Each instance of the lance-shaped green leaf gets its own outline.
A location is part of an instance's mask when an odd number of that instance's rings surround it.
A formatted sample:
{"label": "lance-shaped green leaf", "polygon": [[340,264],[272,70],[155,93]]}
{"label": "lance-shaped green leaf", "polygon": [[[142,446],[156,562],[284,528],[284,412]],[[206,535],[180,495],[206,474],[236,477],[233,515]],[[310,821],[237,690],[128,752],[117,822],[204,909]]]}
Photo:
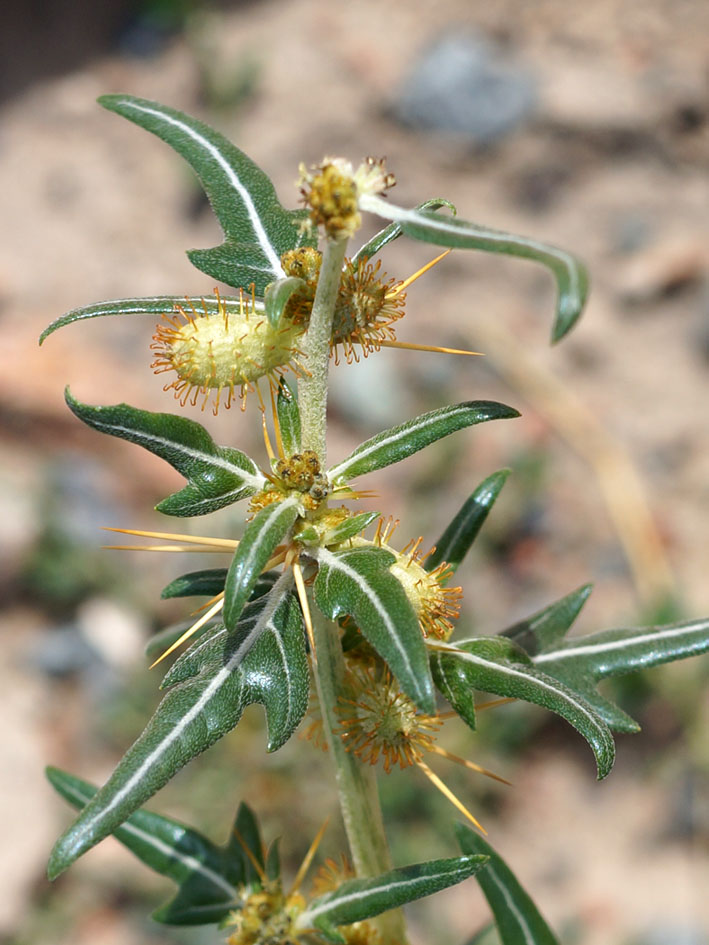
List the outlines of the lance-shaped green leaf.
{"label": "lance-shaped green leaf", "polygon": [[510,640],[500,637],[484,637],[457,642],[446,651],[439,649],[431,659],[434,680],[440,691],[472,729],[475,724],[472,691],[476,689],[537,704],[563,717],[587,740],[595,756],[599,780],[607,776],[613,764],[615,751],[612,735],[606,723],[584,697],[555,678],[531,665],[529,657]]}
{"label": "lance-shaped green leaf", "polygon": [[201,596],[214,597],[223,591],[227,574],[227,568],[220,568],[216,569],[208,569],[187,573],[176,578],[164,587],[161,593],[161,599],[167,599],[194,596]]}
{"label": "lance-shaped green leaf", "polygon": [[277,414],[284,451],[287,457],[301,450],[301,418],[296,394],[290,387],[282,376],[279,381],[277,400]]}
{"label": "lance-shaped green leaf", "polygon": [[315,245],[315,236],[308,236],[300,225],[306,217],[306,210],[288,211],[279,202],[272,183],[265,173],[249,158],[220,134],[200,121],[161,104],[127,95],[105,95],[98,100],[101,105],[125,117],[161,138],[186,159],[198,176],[225,234],[225,243],[208,250],[192,250],[187,254],[197,268],[233,287],[247,287],[253,283],[257,295],[262,296],[267,285],[285,275],[279,259],[283,253],[300,245]]}
{"label": "lance-shaped green leaf", "polygon": [[305,287],[305,283],[302,279],[295,277],[284,277],[270,284],[265,290],[264,299],[264,308],[269,321],[275,328],[279,325],[284,311],[292,295],[297,291]]}
{"label": "lance-shaped green leaf", "polygon": [[[161,595],[161,599],[195,596],[203,596],[214,597],[223,591],[228,571],[225,567],[218,569],[207,569],[189,573],[176,578],[163,588]],[[267,572],[260,575],[251,593],[251,599],[255,599],[270,590],[278,576],[276,572]]]}
{"label": "lance-shaped green leaf", "polygon": [[207,431],[197,422],[171,414],[153,413],[123,404],[112,406],[90,406],[75,400],[67,389],[65,395],[68,406],[77,417],[92,428],[139,445],[165,460],[187,479],[188,485],[158,504],[157,509],[164,513],[179,516],[192,516],[209,513],[252,495],[265,486],[265,479],[254,462],[247,455],[236,449],[217,446]]}
{"label": "lance-shaped green leaf", "polygon": [[445,217],[426,210],[409,209],[398,207],[376,195],[365,195],[360,198],[360,208],[399,224],[406,235],[419,240],[449,248],[474,249],[531,259],[546,266],[554,275],[557,286],[556,314],[552,332],[552,341],[557,342],[571,329],[582,312],[588,291],[588,275],[582,263],[570,253],[540,241],[487,228],[457,217]]}
{"label": "lance-shaped green leaf", "polygon": [[501,490],[511,470],[503,469],[486,478],[475,490],[466,501],[448,526],[435,546],[433,553],[427,557],[424,567],[430,571],[445,561],[450,567],[452,572],[456,571],[477,536]]}
{"label": "lance-shaped green leaf", "polygon": [[[402,227],[397,223],[392,223],[377,233],[355,253],[351,260],[354,271],[358,270],[360,264],[374,256],[384,247],[402,235]],[[433,198],[418,205],[416,210],[430,210],[435,211],[445,206],[454,216],[457,212],[456,207],[449,201],[443,198]]]}
{"label": "lance-shaped green leaf", "polygon": [[364,512],[346,519],[325,533],[323,537],[323,544],[328,545],[333,545],[341,543],[360,534],[365,529],[374,521],[381,517],[381,513],[373,511],[371,512]]}
{"label": "lance-shaped green leaf", "polygon": [[609,630],[573,639],[562,643],[550,638],[542,652],[533,657],[534,665],[573,690],[580,693],[610,727],[623,732],[639,731],[637,723],[608,699],[601,695],[596,688],[598,682],[608,677],[620,675],[709,652],[709,618],[655,627]]}
{"label": "lance-shaped green leaf", "polygon": [[[75,309],[54,320],[42,333],[39,340],[40,344],[51,334],[58,329],[74,322],[106,316],[114,316],[151,315],[158,318],[162,315],[180,310],[192,316],[214,316],[225,313],[237,315],[244,310],[244,302],[238,298],[225,296],[215,297],[185,296],[155,296],[143,298],[129,298],[95,303],[91,305]],[[263,303],[257,300],[256,311],[263,311]]]}
{"label": "lance-shaped green leaf", "polygon": [[115,830],[184,765],[237,725],[245,706],[253,702],[264,704],[269,736],[269,750],[275,750],[289,738],[306,712],[308,695],[308,674],[302,618],[298,604],[292,593],[292,575],[286,573],[269,594],[250,604],[243,621],[234,632],[216,631],[197,641],[172,667],[162,685],[171,687],[141,735],[122,759],[111,776],[53,848],[48,869],[50,878],[56,877],[76,859]]}
{"label": "lance-shaped green leaf", "polygon": [[514,418],[519,416],[519,411],[495,401],[471,401],[448,406],[431,411],[414,419],[379,433],[358,446],[346,459],[332,467],[328,472],[331,482],[342,482],[400,461],[442,438],[467,427],[490,420]]}
{"label": "lance-shaped green leaf", "polygon": [[571,627],[588,599],[593,588],[592,584],[586,584],[531,616],[505,629],[501,634],[512,640],[523,649],[531,657],[560,641]]}
{"label": "lance-shaped green leaf", "polygon": [[225,624],[228,629],[233,629],[262,572],[275,549],[288,533],[299,514],[300,502],[298,496],[289,496],[281,502],[271,504],[260,510],[247,527],[232,560],[226,579],[223,615]]}
{"label": "lance-shaped green leaf", "polygon": [[468,879],[482,869],[488,861],[487,856],[464,856],[430,861],[393,870],[376,877],[350,880],[343,883],[335,890],[313,900],[298,918],[296,927],[300,929],[318,929],[330,941],[340,943],[346,941],[336,928],[371,918],[389,910],[430,895]]}
{"label": "lance-shaped green leaf", "polygon": [[[156,872],[171,879],[181,887],[177,898],[159,909],[154,916],[157,920],[179,924],[205,924],[219,921],[240,902],[238,887],[245,883],[244,854],[233,856],[197,831],[175,820],[143,810],[137,810],[112,834],[141,861]],[[47,777],[59,794],[80,811],[96,794],[97,788],[88,782],[50,766],[46,771]]]}
{"label": "lance-shaped green leaf", "polygon": [[522,887],[505,862],[486,841],[464,824],[458,822],[455,829],[461,850],[468,855],[484,855],[489,858],[486,866],[476,876],[493,913],[502,945],[559,945],[559,941],[547,924],[529,895]]}
{"label": "lance-shaped green leaf", "polygon": [[320,610],[331,620],[347,615],[352,617],[364,636],[386,662],[405,693],[425,712],[432,713],[435,709],[433,689],[426,648],[416,615],[401,584],[388,568],[396,559],[391,552],[379,547],[359,547],[333,553],[321,547],[317,552],[319,570],[314,586],[315,601]]}

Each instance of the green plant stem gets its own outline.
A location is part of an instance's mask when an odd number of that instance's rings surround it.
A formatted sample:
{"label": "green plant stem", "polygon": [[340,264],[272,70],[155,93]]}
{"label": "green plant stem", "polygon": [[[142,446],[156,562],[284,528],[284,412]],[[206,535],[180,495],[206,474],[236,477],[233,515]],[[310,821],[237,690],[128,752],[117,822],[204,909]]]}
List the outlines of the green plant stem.
{"label": "green plant stem", "polygon": [[[392,864],[385,833],[374,768],[370,765],[364,765],[357,757],[346,750],[343,741],[334,733],[341,724],[336,711],[338,697],[341,692],[345,669],[338,626],[325,619],[313,606],[312,611],[314,636],[317,658],[314,668],[322,720],[329,750],[335,766],[342,813],[356,874],[362,877],[375,876],[392,869]],[[391,910],[374,920],[385,944],[406,945],[406,934],[402,910]]]}
{"label": "green plant stem", "polygon": [[299,382],[300,407],[302,428],[302,446],[315,451],[324,467],[326,456],[326,417],[330,344],[335,306],[339,287],[347,240],[335,241],[328,239],[324,250],[317,288],[308,328],[303,341],[304,365],[309,374]]}

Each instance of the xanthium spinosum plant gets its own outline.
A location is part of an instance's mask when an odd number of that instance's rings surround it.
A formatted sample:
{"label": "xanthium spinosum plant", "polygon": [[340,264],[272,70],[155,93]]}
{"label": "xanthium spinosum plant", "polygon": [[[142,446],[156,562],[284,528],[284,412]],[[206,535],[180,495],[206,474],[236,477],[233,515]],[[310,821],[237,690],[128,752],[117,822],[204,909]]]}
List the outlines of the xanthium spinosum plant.
{"label": "xanthium spinosum plant", "polygon": [[[183,574],[163,589],[162,597],[207,597],[200,616],[187,631],[166,630],[147,649],[159,662],[189,641],[163,678],[164,697],[146,727],[101,789],[56,768],[47,769],[51,783],[80,814],[56,843],[48,870],[52,879],[111,833],[143,862],[179,885],[177,894],[153,916],[171,924],[219,924],[229,945],[405,945],[407,935],[400,906],[475,876],[489,903],[502,945],[548,945],[558,941],[506,864],[483,837],[484,828],[429,764],[440,756],[487,775],[492,773],[443,749],[436,741],[444,718],[456,714],[474,731],[479,709],[518,699],[558,713],[588,741],[603,779],[615,758],[612,731],[637,732],[637,723],[596,689],[603,679],[708,651],[709,619],[638,629],[619,629],[565,639],[591,589],[587,585],[495,636],[454,638],[462,591],[450,583],[506,481],[508,470],[494,472],[478,485],[428,554],[421,554],[421,539],[397,550],[392,521],[357,504],[373,497],[358,484],[367,473],[389,466],[466,427],[519,416],[515,409],[489,400],[445,405],[375,435],[329,466],[325,455],[328,369],[387,347],[422,348],[396,340],[408,285],[428,267],[401,281],[384,274],[376,254],[402,235],[448,251],[474,249],[527,258],[547,266],[556,281],[557,297],[552,339],[557,342],[572,328],[584,305],[588,281],[583,266],[564,250],[464,221],[446,199],[431,199],[412,209],[398,207],[387,195],[395,180],[382,161],[368,159],[356,167],[338,157],[300,171],[303,208],[286,211],[269,179],[249,158],[210,127],[169,107],[129,96],[109,95],[99,103],[168,142],[195,170],[225,233],[221,245],[187,253],[196,268],[236,290],[234,296],[129,298],[77,308],[50,324],[41,338],[73,322],[109,315],[152,315],[159,320],[152,344],[155,371],[165,373],[178,401],[217,409],[256,397],[267,459],[263,469],[236,447],[217,445],[203,426],[182,416],[120,405],[91,407],[66,394],[69,410],[93,429],[136,443],[167,461],[187,483],[156,506],[163,514],[191,518],[249,500],[240,540],[114,528],[159,543],[142,548],[223,553],[229,566]],[[242,803],[225,847],[217,845],[191,828],[141,808],[186,762],[237,726],[246,705],[264,706],[270,752],[281,747],[302,723],[311,704],[309,733],[330,750],[350,849],[342,862],[325,861],[308,897],[301,891],[320,837],[316,839],[291,883],[282,879],[277,842],[265,849],[255,813]],[[461,852],[448,858],[393,867],[377,795],[377,767],[417,768],[465,818],[452,829]],[[347,246],[360,227],[362,212],[387,220],[384,229],[348,257]],[[476,703],[479,692],[498,698]]]}

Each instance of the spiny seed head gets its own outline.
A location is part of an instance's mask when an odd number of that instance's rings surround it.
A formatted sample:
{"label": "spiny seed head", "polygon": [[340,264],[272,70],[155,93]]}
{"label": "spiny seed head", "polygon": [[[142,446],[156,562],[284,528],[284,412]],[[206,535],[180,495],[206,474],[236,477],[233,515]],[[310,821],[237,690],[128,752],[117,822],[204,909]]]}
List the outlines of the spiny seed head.
{"label": "spiny seed head", "polygon": [[345,682],[348,697],[339,699],[338,710],[341,722],[339,734],[347,749],[355,754],[364,762],[376,764],[381,755],[387,774],[396,763],[403,769],[421,760],[423,751],[428,750],[441,723],[437,718],[420,713],[415,705],[399,688],[389,671],[376,666],[356,666],[349,667]]}
{"label": "spiny seed head", "polygon": [[157,374],[173,370],[177,376],[164,390],[174,389],[176,397],[183,406],[189,400],[194,406],[201,395],[203,409],[214,391],[214,414],[218,411],[223,390],[227,390],[226,407],[230,407],[237,390],[242,398],[254,382],[265,376],[275,379],[290,367],[297,372],[297,344],[304,327],[294,325],[284,319],[278,328],[274,328],[263,313],[255,311],[252,301],[241,295],[239,305],[229,309],[219,296],[217,312],[189,308],[177,307],[177,314],[165,314],[154,335],[151,349],[156,353],[152,366]]}
{"label": "spiny seed head", "polygon": [[359,360],[355,345],[359,345],[365,358],[372,350],[378,350],[382,342],[395,340],[395,332],[391,326],[404,316],[405,293],[396,291],[398,282],[380,271],[381,265],[380,260],[373,264],[365,260],[355,267],[351,261],[345,260],[334,314],[331,346],[335,353],[336,363],[338,358],[337,346],[341,344],[347,363]]}

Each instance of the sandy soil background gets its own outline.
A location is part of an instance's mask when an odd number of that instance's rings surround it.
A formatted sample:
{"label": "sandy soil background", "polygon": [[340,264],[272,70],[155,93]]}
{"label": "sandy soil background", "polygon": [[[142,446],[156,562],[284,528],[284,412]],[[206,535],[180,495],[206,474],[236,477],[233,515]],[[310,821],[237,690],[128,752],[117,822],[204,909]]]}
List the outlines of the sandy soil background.
{"label": "sandy soil background", "polygon": [[[587,260],[594,288],[583,320],[564,344],[548,347],[554,289],[545,271],[524,262],[455,252],[410,289],[401,340],[482,349],[484,362],[386,350],[334,377],[330,453],[335,458],[381,427],[453,399],[496,398],[521,408],[523,420],[481,428],[435,455],[371,478],[379,507],[402,519],[401,537],[423,534],[428,545],[478,481],[503,465],[514,472],[461,579],[467,596],[464,628],[493,633],[590,579],[596,589],[579,622],[580,631],[709,613],[707,375],[709,364],[709,8],[701,0],[579,3],[506,1],[486,6],[458,1],[331,4],[312,0],[274,0],[194,13],[184,31],[164,36],[145,15],[115,33],[110,50],[15,87],[0,106],[0,314],[4,353],[0,382],[0,589],[4,631],[0,659],[6,760],[0,773],[0,942],[117,945],[218,941],[219,934],[162,930],[142,917],[168,893],[112,841],[102,845],[52,888],[42,879],[48,849],[69,816],[41,779],[43,763],[56,763],[98,781],[106,775],[155,705],[157,681],[144,672],[144,638],[182,612],[156,600],[159,588],[187,564],[100,552],[102,525],[169,529],[150,509],[179,479],[152,457],[81,428],[62,403],[65,383],[81,400],[171,411],[173,402],[149,369],[152,321],[108,319],[64,329],[39,349],[35,338],[54,316],[94,300],[131,295],[210,294],[214,283],[190,266],[183,250],[217,243],[219,230],[185,166],[162,143],[95,105],[97,94],[121,91],[156,99],[202,117],[227,134],[271,175],[286,206],[297,203],[297,166],[328,154],[385,155],[397,176],[396,201],[405,205],[444,195],[468,218],[563,245]],[[463,731],[451,732],[450,747],[504,773],[516,786],[503,792],[451,773],[454,787],[482,811],[491,836],[569,945],[698,945],[709,941],[709,750],[706,658],[623,688],[624,705],[637,706],[645,733],[619,740],[619,762],[607,783],[595,784],[591,756],[571,734],[529,709],[486,721],[476,742]],[[239,799],[257,801],[269,835],[283,833],[286,853],[296,864],[325,809],[334,813],[326,758],[298,739],[264,762],[261,717],[255,709],[238,731],[177,777],[152,805],[221,835]],[[523,91],[506,130],[477,143],[464,134],[401,123],[427,54],[452,39],[480,47]],[[383,790],[398,862],[453,852],[449,811],[411,776],[393,775]],[[472,882],[412,910],[412,941],[459,944],[487,919],[484,904]],[[216,437],[261,456],[252,410],[203,418]],[[399,241],[383,257],[388,273],[403,279],[431,257],[425,246]],[[229,514],[194,524],[196,533],[230,533]],[[27,25],[15,41],[28,57],[40,35]],[[451,85],[452,119],[472,119]],[[326,852],[336,852],[341,839],[333,826]],[[431,491],[444,476],[449,484],[434,503]]]}

